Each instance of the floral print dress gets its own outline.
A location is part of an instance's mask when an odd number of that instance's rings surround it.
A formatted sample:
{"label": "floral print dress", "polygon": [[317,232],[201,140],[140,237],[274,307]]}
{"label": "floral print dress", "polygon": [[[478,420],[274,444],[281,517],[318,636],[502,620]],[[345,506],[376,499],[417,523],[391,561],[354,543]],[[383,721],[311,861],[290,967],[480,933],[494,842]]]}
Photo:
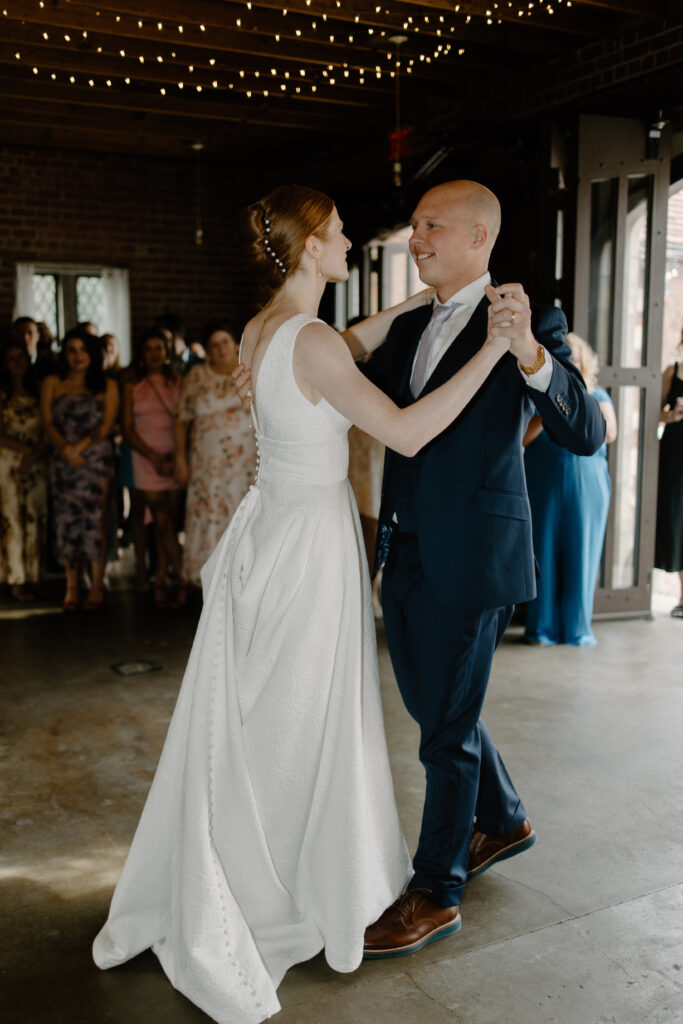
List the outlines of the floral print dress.
{"label": "floral print dress", "polygon": [[186,505],[184,560],[184,572],[187,579],[198,584],[200,570],[225,530],[233,513],[255,478],[256,464],[256,443],[249,414],[242,406],[235,383],[230,375],[217,374],[206,362],[192,368],[183,379],[177,415],[182,420],[191,422],[189,446],[189,482]]}
{"label": "floral print dress", "polygon": [[[6,582],[13,586],[39,582],[46,540],[47,478],[45,462],[40,458],[23,474],[19,469],[23,454],[0,446],[0,582]],[[38,399],[28,395],[12,395],[4,406],[4,431],[9,437],[21,442],[35,444],[40,443],[42,432]]]}
{"label": "floral print dress", "polygon": [[[52,489],[57,549],[62,556],[72,560],[98,561],[102,554],[101,526],[104,504],[104,484],[113,477],[114,466],[112,441],[106,439],[85,449],[82,455],[86,462],[84,466],[73,467],[54,450],[50,460],[50,477]],[[52,407],[52,420],[54,426],[68,444],[75,444],[98,427],[102,420],[104,408],[103,398],[89,393],[66,393],[55,397]]]}

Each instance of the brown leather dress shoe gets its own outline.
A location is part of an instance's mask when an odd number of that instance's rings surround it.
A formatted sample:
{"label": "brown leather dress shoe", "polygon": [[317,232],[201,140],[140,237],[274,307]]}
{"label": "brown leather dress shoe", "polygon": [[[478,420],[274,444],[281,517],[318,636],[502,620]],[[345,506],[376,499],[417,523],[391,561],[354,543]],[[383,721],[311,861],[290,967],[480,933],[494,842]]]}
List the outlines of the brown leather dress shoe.
{"label": "brown leather dress shoe", "polygon": [[530,848],[536,842],[536,835],[527,818],[516,830],[501,836],[490,836],[480,832],[473,831],[469,849],[468,878],[481,874],[497,862],[514,856]]}
{"label": "brown leather dress shoe", "polygon": [[459,906],[440,907],[428,899],[429,889],[409,889],[403,894],[366,930],[363,955],[364,959],[388,958],[409,955],[431,942],[455,933],[462,927]]}

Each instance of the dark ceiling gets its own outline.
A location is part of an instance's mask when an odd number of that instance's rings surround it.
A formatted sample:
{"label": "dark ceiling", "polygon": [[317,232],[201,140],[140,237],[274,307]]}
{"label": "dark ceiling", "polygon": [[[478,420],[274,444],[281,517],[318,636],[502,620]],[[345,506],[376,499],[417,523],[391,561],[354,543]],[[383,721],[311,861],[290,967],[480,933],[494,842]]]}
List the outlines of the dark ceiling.
{"label": "dark ceiling", "polygon": [[0,0],[0,130],[5,141],[13,144],[188,157],[195,146],[206,156],[240,168],[275,167],[291,172],[332,158],[361,177],[387,173],[391,131],[413,126],[408,145],[418,169],[465,131],[476,134],[504,129],[524,118],[576,109],[653,118],[660,107],[676,127],[683,127],[681,72],[681,3],[656,0],[498,0],[494,2],[315,0],[232,2],[225,0],[92,0]]}

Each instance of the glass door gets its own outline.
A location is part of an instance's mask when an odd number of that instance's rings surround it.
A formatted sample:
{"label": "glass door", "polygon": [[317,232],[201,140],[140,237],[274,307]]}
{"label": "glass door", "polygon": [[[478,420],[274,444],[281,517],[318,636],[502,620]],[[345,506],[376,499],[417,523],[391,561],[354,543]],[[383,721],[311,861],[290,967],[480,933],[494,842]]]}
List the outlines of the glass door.
{"label": "glass door", "polygon": [[595,617],[645,616],[650,614],[650,585],[653,562],[657,476],[657,430],[660,402],[660,370],[666,250],[666,221],[669,175],[669,135],[663,133],[657,153],[647,149],[647,124],[633,120],[588,116],[580,118],[574,318],[574,330],[596,349],[601,363],[600,384],[609,392],[615,407],[619,434],[609,451],[612,499],[595,604]]}

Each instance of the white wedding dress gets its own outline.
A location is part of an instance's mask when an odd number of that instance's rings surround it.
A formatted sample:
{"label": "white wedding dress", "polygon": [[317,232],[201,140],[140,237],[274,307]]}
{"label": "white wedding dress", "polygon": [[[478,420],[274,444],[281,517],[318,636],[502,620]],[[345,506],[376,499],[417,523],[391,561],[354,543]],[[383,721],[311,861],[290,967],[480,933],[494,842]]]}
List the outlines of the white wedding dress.
{"label": "white wedding dress", "polygon": [[118,965],[151,946],[173,985],[220,1024],[256,1024],[280,1010],[276,990],[288,967],[324,951],[331,968],[352,972],[361,962],[364,931],[402,891],[413,872],[398,820],[383,728],[371,597],[359,520],[347,477],[349,422],[323,399],[315,406],[300,393],[291,365],[297,333],[314,318],[299,314],[278,328],[263,358],[254,394],[261,461],[258,476],[203,570],[204,607],[160,762],[105,924],[93,945],[94,960],[102,969]]}

